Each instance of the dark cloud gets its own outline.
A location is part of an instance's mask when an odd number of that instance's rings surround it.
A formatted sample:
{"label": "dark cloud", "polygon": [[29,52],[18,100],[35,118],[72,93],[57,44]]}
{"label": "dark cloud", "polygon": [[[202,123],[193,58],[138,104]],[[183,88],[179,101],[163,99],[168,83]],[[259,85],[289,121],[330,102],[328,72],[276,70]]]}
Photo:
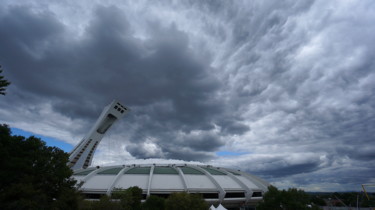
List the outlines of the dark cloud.
{"label": "dark cloud", "polygon": [[[131,28],[121,10],[115,6],[99,7],[95,11],[95,15],[84,32],[84,36],[77,40],[65,41],[65,36],[62,24],[57,20],[44,18],[45,14],[34,14],[27,8],[12,9],[3,19],[2,24],[6,27],[7,19],[27,16],[28,25],[41,25],[50,30],[39,31],[34,34],[30,31],[35,43],[42,42],[46,37],[50,37],[52,43],[61,42],[65,45],[51,45],[37,58],[21,48],[16,51],[27,56],[30,64],[27,70],[24,65],[12,67],[18,71],[11,71],[10,80],[15,79],[15,85],[42,98],[54,98],[51,102],[54,110],[73,119],[80,118],[88,118],[92,121],[103,106],[114,98],[126,102],[133,110],[140,110],[135,114],[140,116],[145,115],[149,120],[145,122],[140,131],[143,135],[132,139],[136,142],[144,142],[146,136],[162,136],[173,141],[173,135],[165,136],[160,128],[166,128],[188,132],[194,129],[213,129],[212,123],[217,119],[216,115],[223,109],[215,95],[220,83],[206,72],[210,67],[206,61],[195,57],[188,48],[188,37],[172,25],[165,28],[158,26],[152,26],[151,39],[144,41],[135,38]],[[194,139],[189,140],[187,136],[184,146],[193,149],[200,147],[212,151],[218,147],[210,136],[204,141]],[[24,27],[15,25],[4,35],[5,41]],[[13,59],[19,57],[19,53],[12,58],[8,55],[7,62],[17,62]],[[166,150],[170,157],[177,158],[179,154]],[[6,56],[6,48],[1,53]],[[40,77],[46,78],[42,83]],[[53,32],[58,34],[52,37]],[[130,151],[134,151],[130,145]],[[13,48],[18,45],[12,44]],[[199,145],[203,142],[209,143]],[[23,77],[18,78],[22,73]],[[56,28],[61,29],[56,32]]]}
{"label": "dark cloud", "polygon": [[224,142],[219,139],[218,136],[211,134],[198,134],[194,135],[185,137],[180,140],[180,145],[184,146],[188,146],[194,150],[197,151],[205,151],[209,152],[216,151],[219,147],[224,145]]}
{"label": "dark cloud", "polygon": [[231,134],[235,134],[240,135],[250,130],[249,126],[248,126],[244,124],[240,122],[242,121],[225,120],[223,120],[219,122],[219,124],[222,128],[223,132]]}
{"label": "dark cloud", "polygon": [[299,174],[304,173],[309,173],[317,170],[319,165],[318,163],[303,163],[299,164],[296,164],[284,166],[285,167],[281,166],[277,167],[263,171],[258,171],[252,172],[258,174],[264,177],[273,178],[287,177],[291,175]]}
{"label": "dark cloud", "polygon": [[228,167],[237,167],[240,169],[244,169],[248,172],[253,173],[259,175],[268,179],[274,179],[285,178],[289,177],[293,175],[309,173],[318,171],[322,169],[322,166],[326,166],[330,164],[330,159],[321,154],[315,154],[310,152],[304,153],[296,153],[290,154],[279,152],[278,154],[270,155],[259,155],[249,154],[241,156],[237,159],[235,163],[231,162],[236,158],[230,158],[233,160],[221,160],[224,162],[218,163]]}
{"label": "dark cloud", "polygon": [[165,156],[165,157],[175,159],[180,159],[188,161],[206,161],[211,159],[215,156],[205,151],[195,151],[190,149],[175,147],[171,147],[169,148],[164,148]]}
{"label": "dark cloud", "polygon": [[[354,189],[358,189],[361,184],[367,183],[371,183],[374,178],[370,175],[374,173],[373,169],[355,166],[348,168],[344,168],[334,167],[328,170],[322,170],[307,174],[303,174],[295,175],[293,179],[298,186],[311,186],[311,183],[317,183],[320,185],[318,189],[322,189],[325,191],[345,191],[349,188]],[[341,184],[345,182],[345,185]]]}
{"label": "dark cloud", "polygon": [[364,161],[371,161],[375,159],[375,155],[373,152],[375,148],[374,147],[372,144],[368,145],[357,145],[353,144],[353,146],[338,146],[337,151],[337,153],[341,155],[342,156],[346,156],[351,159],[355,160]]}
{"label": "dark cloud", "polygon": [[[375,50],[371,47],[375,40],[373,22],[375,15],[369,1],[358,3],[331,1],[286,2],[266,1],[219,1],[153,2],[97,3],[87,4],[80,2],[64,5],[48,2],[19,3],[6,0],[0,7],[0,60],[5,75],[12,83],[0,103],[0,115],[3,121],[14,127],[30,130],[60,138],[73,144],[78,141],[95,121],[103,107],[116,98],[133,110],[112,129],[110,136],[116,139],[116,150],[105,149],[109,142],[101,144],[99,150],[119,154],[116,160],[121,161],[121,157],[181,159],[211,162],[252,172],[283,186],[292,183],[316,189],[326,189],[320,183],[332,183],[343,185],[342,189],[352,189],[357,183],[371,181],[369,176],[356,175],[355,171],[371,174],[375,159],[372,146],[375,122],[375,85],[374,60]],[[214,154],[221,150],[251,154],[222,158]],[[101,152],[98,161],[108,162]]]}

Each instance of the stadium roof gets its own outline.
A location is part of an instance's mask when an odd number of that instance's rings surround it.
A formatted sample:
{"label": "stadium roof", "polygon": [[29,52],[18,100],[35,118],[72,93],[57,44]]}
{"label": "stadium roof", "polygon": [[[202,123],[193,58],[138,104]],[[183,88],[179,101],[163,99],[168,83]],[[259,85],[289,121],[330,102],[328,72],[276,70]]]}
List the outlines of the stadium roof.
{"label": "stadium roof", "polygon": [[97,199],[104,194],[110,195],[115,189],[126,189],[130,187],[137,186],[142,189],[144,198],[153,195],[163,196],[165,197],[174,192],[184,192],[201,194],[204,199],[212,203],[227,203],[248,203],[257,202],[262,199],[263,193],[267,191],[269,183],[253,175],[244,172],[231,169],[216,167],[205,165],[177,164],[135,164],[131,165],[124,165],[100,167],[93,167],[85,169],[76,170],[73,176],[78,182],[79,189],[89,198]]}

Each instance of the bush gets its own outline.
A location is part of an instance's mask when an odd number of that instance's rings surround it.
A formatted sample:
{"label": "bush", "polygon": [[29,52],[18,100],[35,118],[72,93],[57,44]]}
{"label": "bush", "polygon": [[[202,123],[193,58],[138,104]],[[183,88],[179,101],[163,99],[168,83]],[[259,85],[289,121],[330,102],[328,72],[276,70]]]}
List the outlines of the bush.
{"label": "bush", "polygon": [[199,210],[206,210],[209,208],[207,204],[202,198],[201,196],[192,194],[189,194],[185,192],[181,192],[183,193],[174,193],[170,195],[165,204],[166,206],[165,210],[192,210],[190,209]]}
{"label": "bush", "polygon": [[[291,188],[286,191],[286,190],[279,191],[276,187],[272,186],[268,186],[268,192],[264,193],[263,201],[257,205],[257,210],[267,210],[271,209],[276,210],[293,210],[297,209],[302,210],[321,209],[318,206],[311,204],[309,197],[303,190],[298,190],[294,188]],[[312,207],[308,207],[309,204]]]}
{"label": "bush", "polygon": [[142,210],[164,210],[165,208],[165,199],[157,196],[151,195],[151,196],[146,199],[146,200],[142,205]]}
{"label": "bush", "polygon": [[115,189],[112,195],[112,198],[115,199],[120,199],[120,204],[122,208],[129,210],[140,210],[141,208],[142,193],[142,189],[136,186],[135,187],[131,187],[125,190],[119,189]]}

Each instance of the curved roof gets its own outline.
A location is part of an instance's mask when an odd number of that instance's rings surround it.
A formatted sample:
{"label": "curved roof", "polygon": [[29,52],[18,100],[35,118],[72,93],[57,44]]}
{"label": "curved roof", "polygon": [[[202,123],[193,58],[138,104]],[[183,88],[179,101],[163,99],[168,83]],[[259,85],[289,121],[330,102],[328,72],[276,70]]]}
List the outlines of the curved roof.
{"label": "curved roof", "polygon": [[105,108],[92,129],[90,131],[72,151],[69,158],[69,165],[75,170],[72,177],[78,181],[77,187],[88,198],[100,199],[100,195],[105,194],[110,195],[112,191],[119,188],[126,189],[130,187],[137,186],[143,190],[143,197],[145,198],[153,194],[165,197],[174,192],[184,192],[201,194],[204,199],[210,203],[220,203],[237,206],[260,201],[269,184],[263,180],[247,173],[230,169],[215,167],[207,165],[179,164],[139,164],[97,167],[93,167],[87,168],[91,163],[95,151],[99,143],[108,129],[116,121],[126,113],[128,109],[116,101],[114,101]]}
{"label": "curved roof", "polygon": [[225,203],[232,202],[240,203],[258,201],[262,199],[262,194],[267,191],[269,183],[257,177],[247,173],[230,169],[204,165],[178,164],[135,164],[131,165],[125,165],[98,167],[76,170],[72,177],[78,181],[79,189],[85,194],[90,196],[104,194],[110,194],[114,189],[119,188],[126,189],[133,186],[138,186],[143,190],[144,198],[154,194],[161,196],[166,196],[171,193],[184,191],[190,193],[196,193],[201,194],[206,201]]}

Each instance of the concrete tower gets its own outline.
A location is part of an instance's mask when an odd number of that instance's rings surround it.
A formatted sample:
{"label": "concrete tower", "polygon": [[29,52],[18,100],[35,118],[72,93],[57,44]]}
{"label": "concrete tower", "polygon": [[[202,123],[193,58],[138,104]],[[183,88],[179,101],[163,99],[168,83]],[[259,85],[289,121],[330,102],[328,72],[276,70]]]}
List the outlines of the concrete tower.
{"label": "concrete tower", "polygon": [[97,121],[90,131],[70,153],[68,165],[74,170],[79,169],[84,169],[91,165],[92,159],[93,159],[93,155],[98,145],[103,137],[107,131],[113,124],[115,122],[123,117],[129,110],[129,109],[121,104],[117,101],[113,101],[112,103],[105,107]]}

